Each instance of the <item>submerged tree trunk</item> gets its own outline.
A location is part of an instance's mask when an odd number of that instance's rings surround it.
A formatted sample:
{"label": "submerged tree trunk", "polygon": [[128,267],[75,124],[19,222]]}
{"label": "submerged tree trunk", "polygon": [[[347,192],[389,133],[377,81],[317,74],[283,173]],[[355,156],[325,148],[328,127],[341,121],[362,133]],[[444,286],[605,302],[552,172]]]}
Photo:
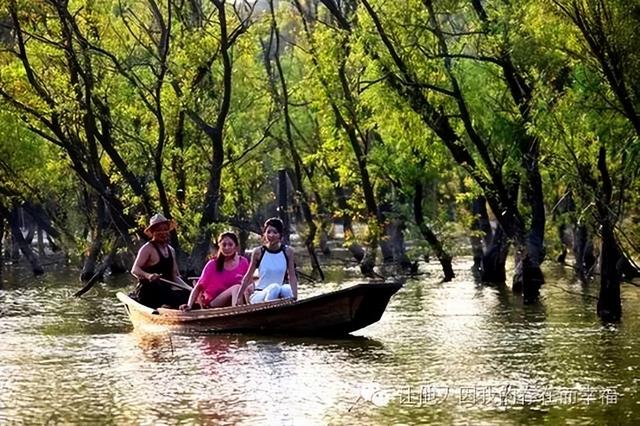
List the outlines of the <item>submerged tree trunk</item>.
{"label": "submerged tree trunk", "polygon": [[[342,213],[341,220],[342,218],[344,240],[347,248],[354,258],[358,263],[362,262],[365,256],[365,252],[362,246],[356,242],[355,235],[352,224],[352,219],[349,213],[350,210],[347,201],[347,196],[344,188],[338,183],[337,183],[335,188],[336,196],[336,201],[340,210]],[[339,182],[337,175],[330,171],[329,176],[332,180],[334,182]]]}
{"label": "submerged tree trunk", "polygon": [[344,240],[347,248],[353,257],[358,263],[362,262],[366,254],[364,248],[356,241],[354,232],[349,219],[348,224],[343,220]]}
{"label": "submerged tree trunk", "polygon": [[543,257],[542,238],[532,230],[526,243],[519,245],[516,252],[515,261],[515,270],[512,287],[513,291],[523,294],[523,300],[525,304],[535,303],[538,300],[540,288],[544,282],[544,277],[540,267],[540,264]]}
{"label": "submerged tree trunk", "polygon": [[523,137],[525,142],[530,141],[523,147],[530,150],[525,155],[523,161],[527,172],[528,182],[523,191],[528,204],[531,209],[531,223],[526,238],[524,249],[524,255],[521,260],[523,264],[519,265],[516,258],[516,268],[520,268],[522,276],[514,275],[514,287],[521,284],[524,304],[534,303],[538,300],[540,289],[544,282],[544,277],[541,266],[545,256],[544,237],[544,230],[546,222],[541,179],[538,167],[538,142],[536,138]]}
{"label": "submerged tree trunk", "polygon": [[492,234],[489,242],[482,256],[481,263],[481,271],[480,278],[482,282],[493,283],[506,283],[506,261],[509,245],[503,230],[499,224]]}
{"label": "submerged tree trunk", "polygon": [[406,245],[404,237],[404,231],[406,227],[404,220],[400,218],[395,218],[388,221],[386,228],[386,232],[390,247],[391,248],[394,262],[404,269],[408,269],[412,267],[412,263],[406,252]]}
{"label": "submerged tree trunk", "polygon": [[[24,203],[22,207],[30,216],[41,230],[45,232],[49,243],[49,249],[54,252],[60,250],[55,241],[61,238],[61,233],[53,225],[50,219],[50,217],[42,206],[38,205],[33,205],[29,203]],[[73,236],[66,230],[65,236],[71,240],[73,240]],[[62,231],[65,231],[64,227]]]}
{"label": "submerged tree trunk", "polygon": [[318,218],[320,219],[319,234],[318,241],[319,239],[319,248],[323,255],[327,256],[331,254],[331,250],[328,244],[329,238],[329,232],[333,224],[330,220],[325,217],[327,215],[322,215]]}
{"label": "submerged tree trunk", "polygon": [[553,212],[553,220],[555,223],[559,223],[556,228],[561,246],[561,252],[556,260],[561,264],[565,263],[569,248],[572,246],[573,240],[572,234],[575,230],[576,224],[574,220],[576,207],[573,198],[573,192],[568,189],[557,202],[552,210]]}
{"label": "submerged tree trunk", "polygon": [[22,221],[22,227],[26,229],[27,231],[26,235],[24,235],[24,238],[27,243],[27,244],[31,245],[33,242],[34,237],[36,234],[36,227],[32,220],[25,220],[24,210],[20,209],[19,210],[21,213],[22,218],[21,223]]}
{"label": "submerged tree trunk", "polygon": [[[495,230],[492,228],[487,209],[485,197],[479,197],[473,201],[472,210],[475,218],[473,228],[481,232],[482,240],[479,244],[482,248],[482,252],[474,252],[474,268],[477,261],[479,265],[478,273],[480,281],[486,283],[493,283],[502,284],[506,282],[506,262],[509,246],[509,242],[501,225],[497,224]],[[475,257],[479,255],[479,262]]]}
{"label": "submerged tree trunk", "polygon": [[593,271],[596,261],[596,257],[594,254],[594,249],[593,242],[588,229],[586,225],[582,224],[578,224],[574,230],[573,247],[575,262],[575,273],[581,282],[586,283]]}
{"label": "submerged tree trunk", "polygon": [[566,258],[568,251],[567,247],[571,244],[567,238],[567,234],[569,225],[562,223],[556,227],[556,228],[561,246],[561,251],[556,260],[559,264],[565,264]]}
{"label": "submerged tree trunk", "polygon": [[394,252],[392,237],[393,232],[393,219],[389,218],[391,211],[391,206],[386,202],[379,203],[378,211],[378,215],[384,237],[379,240],[383,263],[396,263],[396,255]]}
{"label": "submerged tree trunk", "polygon": [[612,207],[613,187],[607,164],[605,147],[601,145],[599,151],[597,166],[600,173],[601,185],[601,195],[597,197],[596,204],[602,241],[601,245],[600,264],[601,284],[599,297],[597,305],[597,312],[602,320],[610,322],[620,321],[622,315],[620,291],[620,284],[621,278],[617,268],[621,253],[614,234],[614,217],[611,212],[613,211]]}
{"label": "submerged tree trunk", "polygon": [[41,229],[38,225],[37,228],[37,232],[36,230],[38,252],[40,256],[44,256],[45,254],[44,237],[42,227]]}
{"label": "submerged tree trunk", "polygon": [[535,261],[535,257],[528,253],[526,246],[520,246],[516,253],[515,260],[515,269],[512,288],[514,292],[523,293],[523,302],[526,304],[534,303],[538,300],[540,288],[544,281],[544,278],[541,271],[539,263]]}
{"label": "submerged tree trunk", "polygon": [[597,307],[597,312],[602,321],[615,322],[620,320],[622,313],[620,291],[620,284],[621,278],[617,268],[617,264],[619,257],[619,252],[612,227],[607,224],[603,224],[601,231],[602,237],[600,260],[600,289]]}
{"label": "submerged tree trunk", "polygon": [[12,238],[16,246],[20,250],[30,263],[32,268],[33,275],[42,275],[44,272],[39,256],[35,254],[23,236],[18,215],[18,208],[13,208],[10,212],[2,206],[0,204],[0,214],[5,215],[8,219],[12,234]]}
{"label": "submerged tree trunk", "polygon": [[470,238],[474,262],[473,267],[474,273],[480,275],[482,268],[482,261],[485,250],[490,244],[492,236],[492,231],[490,222],[488,216],[486,205],[486,199],[483,197],[477,197],[472,203],[471,209],[473,216],[473,221],[471,226],[472,234]]}
{"label": "submerged tree trunk", "polygon": [[362,260],[360,263],[360,269],[362,274],[367,277],[373,277],[377,276],[374,270],[376,259],[378,244],[378,240],[377,235],[369,239],[364,258]]}

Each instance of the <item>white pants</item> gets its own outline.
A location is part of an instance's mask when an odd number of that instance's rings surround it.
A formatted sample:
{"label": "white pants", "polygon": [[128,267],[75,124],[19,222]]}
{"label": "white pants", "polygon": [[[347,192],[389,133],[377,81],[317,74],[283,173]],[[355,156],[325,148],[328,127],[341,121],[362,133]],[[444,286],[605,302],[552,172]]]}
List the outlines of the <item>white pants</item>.
{"label": "white pants", "polygon": [[289,284],[282,284],[273,283],[261,290],[256,290],[250,297],[250,302],[251,304],[269,301],[279,299],[285,298],[289,298],[293,297],[292,290]]}

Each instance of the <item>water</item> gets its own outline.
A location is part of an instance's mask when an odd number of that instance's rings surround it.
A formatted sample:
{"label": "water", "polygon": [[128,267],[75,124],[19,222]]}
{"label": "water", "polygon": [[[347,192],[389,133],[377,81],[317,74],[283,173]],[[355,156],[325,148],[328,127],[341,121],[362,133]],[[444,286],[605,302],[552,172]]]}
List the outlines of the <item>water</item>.
{"label": "water", "polygon": [[[135,333],[113,294],[130,284],[126,279],[99,286],[79,300],[70,296],[80,287],[75,275],[65,269],[34,281],[25,271],[4,271],[0,291],[0,424],[257,424],[542,424],[632,424],[640,415],[639,373],[640,341],[639,288],[623,285],[624,321],[618,325],[603,325],[594,314],[597,286],[586,287],[573,280],[570,271],[549,264],[546,271],[547,280],[540,305],[526,306],[506,288],[477,286],[468,272],[469,263],[456,263],[457,280],[440,284],[437,265],[426,265],[419,279],[410,280],[391,302],[381,321],[343,339],[292,338],[234,334],[212,335],[147,335]],[[301,296],[316,294],[348,285],[347,281],[302,286]]]}

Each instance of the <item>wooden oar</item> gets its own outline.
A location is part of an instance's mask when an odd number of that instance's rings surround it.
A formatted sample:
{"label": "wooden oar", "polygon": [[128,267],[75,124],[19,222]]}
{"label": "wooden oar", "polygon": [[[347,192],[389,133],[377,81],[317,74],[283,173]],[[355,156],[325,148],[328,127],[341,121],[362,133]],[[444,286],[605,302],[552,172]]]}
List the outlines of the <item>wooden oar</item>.
{"label": "wooden oar", "polygon": [[185,284],[179,282],[176,282],[162,278],[159,278],[159,280],[166,283],[185,290],[191,291],[192,289],[193,288]]}

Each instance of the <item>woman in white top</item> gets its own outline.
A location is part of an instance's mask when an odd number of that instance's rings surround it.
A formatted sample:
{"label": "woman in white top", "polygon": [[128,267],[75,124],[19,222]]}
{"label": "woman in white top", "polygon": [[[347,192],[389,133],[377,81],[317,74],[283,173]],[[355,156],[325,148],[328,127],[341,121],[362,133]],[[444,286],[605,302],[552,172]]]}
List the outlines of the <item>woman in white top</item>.
{"label": "woman in white top", "polygon": [[[281,239],[284,228],[282,221],[278,218],[269,218],[263,226],[263,246],[255,248],[252,253],[250,266],[242,281],[239,291],[235,293],[232,302],[233,306],[244,302],[237,297],[244,294],[251,284],[255,270],[258,269],[259,278],[254,290],[249,297],[250,304],[285,298],[292,298],[297,299],[297,279],[294,266],[294,252],[292,248],[282,244]],[[287,274],[289,283],[284,284]]]}

